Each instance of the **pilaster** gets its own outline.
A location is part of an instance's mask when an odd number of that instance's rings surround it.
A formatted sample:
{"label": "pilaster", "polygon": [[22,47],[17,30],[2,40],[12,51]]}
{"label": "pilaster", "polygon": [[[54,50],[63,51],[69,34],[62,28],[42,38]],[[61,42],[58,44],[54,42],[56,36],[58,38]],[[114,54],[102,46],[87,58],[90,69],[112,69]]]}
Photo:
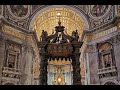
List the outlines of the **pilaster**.
{"label": "pilaster", "polygon": [[2,73],[3,64],[5,57],[4,58],[5,54],[4,56],[5,52],[5,42],[2,36],[0,36],[0,83],[1,85]]}

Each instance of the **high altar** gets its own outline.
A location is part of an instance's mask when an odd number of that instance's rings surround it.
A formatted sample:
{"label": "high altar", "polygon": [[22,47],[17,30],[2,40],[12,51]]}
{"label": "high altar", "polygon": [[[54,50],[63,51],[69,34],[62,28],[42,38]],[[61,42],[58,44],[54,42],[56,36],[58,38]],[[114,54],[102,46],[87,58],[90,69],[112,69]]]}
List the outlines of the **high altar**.
{"label": "high altar", "polygon": [[[48,77],[48,73],[50,76],[50,71],[48,71],[48,66],[50,66],[50,62],[54,61],[58,61],[61,60],[61,61],[65,60],[66,62],[69,61],[70,61],[69,67],[70,65],[72,68],[71,70],[71,67],[68,73],[70,73],[67,75],[71,75],[72,78],[67,81],[72,81],[71,84],[76,85],[81,85],[81,81],[80,68],[80,64],[79,59],[80,55],[80,51],[79,51],[83,43],[79,40],[79,36],[77,30],[72,32],[72,34],[71,36],[66,33],[64,33],[65,29],[64,29],[65,27],[61,25],[61,23],[59,19],[58,26],[55,27],[55,32],[54,32],[49,36],[48,37],[47,31],[42,30],[42,34],[40,38],[40,42],[38,44],[40,51],[41,60],[40,65],[40,85],[45,85],[49,84],[47,83],[50,77]],[[54,78],[52,82],[53,85],[64,85],[68,83],[65,79],[65,74],[66,76],[64,69],[61,69],[67,64],[59,65],[54,65],[56,69],[56,70],[54,69]]]}

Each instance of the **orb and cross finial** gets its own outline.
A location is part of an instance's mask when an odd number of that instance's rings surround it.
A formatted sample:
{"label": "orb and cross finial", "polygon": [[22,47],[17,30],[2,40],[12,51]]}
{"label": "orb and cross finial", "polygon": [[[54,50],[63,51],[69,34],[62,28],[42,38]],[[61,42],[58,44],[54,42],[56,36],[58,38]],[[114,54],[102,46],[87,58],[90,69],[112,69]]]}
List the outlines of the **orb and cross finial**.
{"label": "orb and cross finial", "polygon": [[58,23],[60,27],[61,25],[61,20],[60,22],[61,13],[59,13],[61,12],[57,13],[58,18],[59,16],[59,20]]}

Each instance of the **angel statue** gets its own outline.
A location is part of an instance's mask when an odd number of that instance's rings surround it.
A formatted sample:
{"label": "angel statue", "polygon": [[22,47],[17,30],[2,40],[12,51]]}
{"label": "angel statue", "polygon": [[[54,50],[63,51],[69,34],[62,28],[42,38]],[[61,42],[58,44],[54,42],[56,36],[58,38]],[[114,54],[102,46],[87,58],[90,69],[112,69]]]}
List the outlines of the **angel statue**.
{"label": "angel statue", "polygon": [[42,34],[41,37],[42,41],[46,41],[47,39],[47,35],[48,37],[47,31],[42,30]]}
{"label": "angel statue", "polygon": [[77,40],[78,42],[79,37],[77,29],[76,31],[74,31],[72,32],[72,36],[76,42]]}

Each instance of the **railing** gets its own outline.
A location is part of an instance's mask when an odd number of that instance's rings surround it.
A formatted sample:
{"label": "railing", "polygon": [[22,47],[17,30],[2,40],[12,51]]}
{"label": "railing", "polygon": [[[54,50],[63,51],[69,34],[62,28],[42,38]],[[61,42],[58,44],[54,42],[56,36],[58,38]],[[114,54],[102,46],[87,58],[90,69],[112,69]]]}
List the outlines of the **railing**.
{"label": "railing", "polygon": [[15,78],[13,79],[17,78],[15,79],[20,79],[21,75],[21,74],[20,70],[13,68],[4,67],[2,73],[2,77],[7,78]]}
{"label": "railing", "polygon": [[5,67],[4,66],[3,71],[9,71],[16,72],[20,72],[20,70],[18,69]]}
{"label": "railing", "polygon": [[114,72],[117,71],[115,66],[110,67],[101,69],[98,70],[98,74],[106,73],[110,72]]}

